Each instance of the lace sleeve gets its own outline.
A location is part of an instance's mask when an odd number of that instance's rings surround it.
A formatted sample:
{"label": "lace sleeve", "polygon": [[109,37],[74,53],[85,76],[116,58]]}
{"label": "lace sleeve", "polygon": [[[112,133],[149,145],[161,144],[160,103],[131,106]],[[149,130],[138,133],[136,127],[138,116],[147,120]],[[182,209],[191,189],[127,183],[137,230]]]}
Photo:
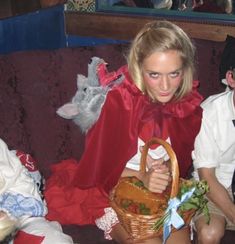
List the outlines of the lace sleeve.
{"label": "lace sleeve", "polygon": [[110,207],[104,209],[105,213],[103,216],[95,220],[95,222],[98,228],[104,231],[104,235],[105,239],[112,240],[112,236],[111,238],[110,234],[112,230],[112,227],[118,223],[119,223],[119,221],[116,212]]}

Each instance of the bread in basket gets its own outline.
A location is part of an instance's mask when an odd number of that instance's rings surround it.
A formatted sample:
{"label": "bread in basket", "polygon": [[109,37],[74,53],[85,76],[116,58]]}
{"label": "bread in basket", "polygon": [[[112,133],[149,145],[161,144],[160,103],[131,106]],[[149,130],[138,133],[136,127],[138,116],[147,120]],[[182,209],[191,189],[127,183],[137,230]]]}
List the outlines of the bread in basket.
{"label": "bread in basket", "polygon": [[[199,209],[205,213],[209,219],[208,210],[206,204],[206,200],[203,196],[208,190],[207,182],[197,182],[190,180],[179,179],[179,171],[177,159],[175,154],[169,143],[159,138],[152,138],[144,146],[141,158],[140,167],[140,171],[144,173],[146,172],[146,164],[148,151],[149,147],[155,144],[159,144],[163,146],[168,154],[170,159],[170,168],[172,179],[172,184],[162,194],[150,192],[138,178],[134,177],[125,177],[121,178],[113,190],[110,195],[110,205],[116,212],[119,220],[126,230],[132,237],[135,240],[142,240],[162,236],[164,224],[168,221],[169,226],[170,212],[168,209],[171,201],[179,202],[177,213],[178,213],[184,224],[188,224],[195,213]],[[183,203],[179,201],[181,197],[185,199]],[[185,195],[188,194],[187,199],[186,199]],[[175,224],[170,222],[170,225]],[[174,232],[177,229],[173,228]]]}

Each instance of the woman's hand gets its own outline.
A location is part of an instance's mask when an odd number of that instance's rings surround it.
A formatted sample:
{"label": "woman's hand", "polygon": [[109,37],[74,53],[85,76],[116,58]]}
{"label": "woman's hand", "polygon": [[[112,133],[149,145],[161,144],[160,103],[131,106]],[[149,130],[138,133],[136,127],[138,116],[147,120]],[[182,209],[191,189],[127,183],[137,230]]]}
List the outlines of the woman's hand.
{"label": "woman's hand", "polygon": [[143,175],[143,177],[142,181],[143,181],[145,186],[151,191],[157,193],[162,193],[166,188],[171,180],[169,169],[164,163],[163,163],[155,165],[152,169],[151,169]]}
{"label": "woman's hand", "polygon": [[[171,178],[169,168],[167,164],[163,159],[164,158],[156,159],[158,160],[152,158],[149,154],[147,157],[147,164],[148,172],[144,173],[141,177],[144,184],[150,191],[157,193],[162,193],[166,188],[171,180]],[[142,151],[142,147],[141,146],[140,151]]]}

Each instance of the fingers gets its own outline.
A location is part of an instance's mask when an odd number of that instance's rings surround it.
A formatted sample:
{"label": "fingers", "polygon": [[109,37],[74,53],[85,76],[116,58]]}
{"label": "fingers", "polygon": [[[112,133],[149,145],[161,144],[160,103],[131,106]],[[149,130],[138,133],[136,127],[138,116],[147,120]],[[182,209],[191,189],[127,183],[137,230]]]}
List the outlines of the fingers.
{"label": "fingers", "polygon": [[[167,187],[171,181],[170,168],[169,170],[168,163],[162,158],[156,159],[152,158],[148,153],[146,161],[148,169],[149,169],[147,173],[146,172],[142,180],[143,181],[145,186],[151,191],[157,193],[161,193],[166,190]],[[143,151],[143,146],[140,146],[139,149],[142,154]]]}
{"label": "fingers", "polygon": [[166,164],[162,163],[160,164],[159,162],[158,164],[152,165],[152,169],[155,171],[156,171],[160,173],[168,173],[169,172],[169,168]]}
{"label": "fingers", "polygon": [[152,163],[152,167],[157,167],[163,165],[164,161],[164,159],[162,158],[158,158],[160,159],[154,159]]}
{"label": "fingers", "polygon": [[166,189],[169,184],[171,180],[171,177],[168,170],[168,168],[166,172],[165,171],[167,169],[162,170],[155,170],[151,171],[148,175],[148,186],[147,186],[150,191],[157,193],[161,193]]}
{"label": "fingers", "polygon": [[[155,169],[161,168],[165,168],[165,166],[160,166],[163,165],[164,165],[166,161],[165,162],[163,157],[161,158],[155,159],[148,154],[146,160],[146,164],[148,169],[154,168]],[[140,146],[139,149],[142,154],[143,151],[143,146]]]}

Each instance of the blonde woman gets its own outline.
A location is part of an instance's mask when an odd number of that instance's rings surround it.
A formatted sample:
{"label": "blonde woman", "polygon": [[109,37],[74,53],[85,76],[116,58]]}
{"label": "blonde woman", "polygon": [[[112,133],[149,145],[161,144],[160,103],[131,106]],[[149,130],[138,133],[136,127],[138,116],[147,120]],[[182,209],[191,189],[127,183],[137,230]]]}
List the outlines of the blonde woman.
{"label": "blonde woman", "polygon": [[[67,160],[54,167],[52,176],[48,181],[45,193],[49,209],[48,219],[56,220],[66,224],[95,224],[104,231],[105,237],[109,239],[114,239],[119,243],[134,243],[131,237],[122,227],[114,211],[109,205],[108,194],[117,183],[121,176],[136,176],[143,181],[145,186],[151,191],[161,193],[166,189],[171,179],[168,168],[164,162],[168,159],[163,147],[155,147],[151,149],[148,163],[149,171],[145,174],[140,174],[139,169],[141,147],[145,142],[154,136],[159,137],[171,143],[179,162],[181,176],[186,177],[191,167],[191,155],[194,139],[200,129],[201,115],[200,105],[202,98],[196,90],[198,82],[193,80],[194,68],[194,59],[195,49],[190,39],[182,29],[172,23],[165,21],[155,21],[145,25],[136,36],[132,43],[127,60],[127,65],[120,68],[112,77],[123,77],[122,82],[111,89],[107,96],[98,119],[87,133],[85,150],[81,159],[78,163],[74,160]],[[188,227],[186,227],[172,234],[166,243],[190,243]],[[141,243],[162,243],[161,237]]]}

